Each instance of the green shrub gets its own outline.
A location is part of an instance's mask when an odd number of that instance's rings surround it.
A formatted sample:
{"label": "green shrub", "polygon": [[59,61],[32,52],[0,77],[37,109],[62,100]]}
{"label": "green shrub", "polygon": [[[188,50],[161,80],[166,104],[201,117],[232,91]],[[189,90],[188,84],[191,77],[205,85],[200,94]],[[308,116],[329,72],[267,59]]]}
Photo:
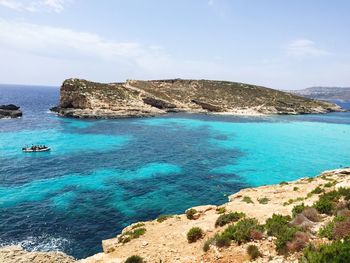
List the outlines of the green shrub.
{"label": "green shrub", "polygon": [[283,181],[278,184],[282,185],[288,185],[288,182]]}
{"label": "green shrub", "polygon": [[320,213],[322,213],[330,215],[333,213],[335,206],[335,202],[339,200],[340,196],[339,192],[335,191],[330,191],[332,192],[324,193],[324,194],[320,196],[318,201],[314,203],[313,207],[317,209]]}
{"label": "green shrub", "polygon": [[305,208],[305,206],[303,202],[302,204],[294,206],[292,210],[292,214],[294,218],[297,214],[298,214],[302,213]]}
{"label": "green shrub", "polygon": [[248,196],[244,196],[242,200],[244,202],[249,203],[253,203],[252,199]]}
{"label": "green shrub", "polygon": [[229,223],[238,221],[240,219],[246,215],[244,213],[234,212],[233,212],[228,214],[223,214],[219,216],[215,223],[215,227],[222,226],[223,226]]}
{"label": "green shrub", "polygon": [[284,231],[285,227],[288,227],[288,224],[291,219],[290,216],[285,216],[277,214],[273,214],[271,218],[269,218],[266,220],[265,229],[267,230],[267,234],[270,236],[276,236],[280,234],[280,233]]}
{"label": "green shrub", "polygon": [[143,223],[138,223],[134,225],[133,224],[132,229],[135,229],[141,227],[146,225]]}
{"label": "green shrub", "polygon": [[203,251],[206,252],[210,249],[210,245],[213,244],[214,240],[215,242],[215,236],[211,238],[210,238],[207,240],[205,242],[203,246]]}
{"label": "green shrub", "polygon": [[256,219],[250,218],[245,218],[247,219],[243,219],[232,226],[229,226],[229,231],[232,235],[232,239],[236,241],[240,244],[244,242],[247,242],[251,240],[251,231],[254,230],[263,230],[263,227],[259,225],[258,221]]}
{"label": "green shrub", "polygon": [[298,230],[297,228],[293,227],[284,226],[280,231],[276,237],[278,238],[274,241],[274,242],[276,246],[276,249],[279,253],[284,254],[287,252],[286,248],[287,242],[292,240],[295,234]]}
{"label": "green shrub", "polygon": [[258,202],[261,204],[267,204],[270,200],[266,197],[262,197],[264,198],[258,199]]}
{"label": "green shrub", "polygon": [[324,188],[323,190],[320,186],[318,186],[313,190],[310,192],[313,194],[320,194],[324,192]]}
{"label": "green shrub", "polygon": [[126,243],[133,239],[137,238],[144,234],[146,231],[146,229],[144,228],[138,228],[132,231],[128,231],[124,233],[118,238],[119,242]]}
{"label": "green shrub", "polygon": [[249,245],[247,248],[247,252],[250,257],[251,260],[254,260],[261,256],[261,254],[257,246],[253,245]]}
{"label": "green shrub", "polygon": [[192,219],[194,219],[194,216],[197,212],[197,210],[192,208],[188,210],[187,209],[186,214],[187,218],[191,220]]}
{"label": "green shrub", "polygon": [[192,227],[194,228],[191,228],[187,234],[187,239],[189,243],[191,243],[195,242],[203,237],[203,232],[201,228],[197,227]]}
{"label": "green shrub", "polygon": [[334,209],[333,204],[330,200],[326,199],[321,199],[314,203],[313,207],[317,209],[320,213],[322,213],[330,215],[332,214],[333,210]]}
{"label": "green shrub", "polygon": [[157,218],[157,222],[161,223],[167,220],[168,219],[173,217],[173,215],[161,215]]}
{"label": "green shrub", "polygon": [[231,242],[231,240],[235,240],[238,244],[252,240],[252,232],[256,231],[257,232],[261,233],[263,231],[263,227],[260,225],[256,219],[248,218],[244,218],[236,223],[235,225],[231,225],[226,228],[221,234],[217,234],[214,238],[215,244],[218,247],[226,247],[230,246]]}
{"label": "green shrub", "polygon": [[294,191],[298,191],[300,189],[298,187],[294,187],[293,190]]}
{"label": "green shrub", "polygon": [[341,216],[336,216],[333,220],[319,230],[318,235],[318,236],[328,238],[330,240],[334,239],[334,229],[335,225],[337,222],[341,222],[345,220],[345,218]]}
{"label": "green shrub", "polygon": [[128,257],[126,261],[124,262],[127,263],[142,263],[144,262],[142,258],[139,256],[134,255],[129,257]]}
{"label": "green shrub", "polygon": [[338,190],[339,195],[344,197],[345,200],[350,200],[350,188],[348,188],[340,187]]}
{"label": "green shrub", "polygon": [[330,240],[333,239],[333,231],[335,223],[333,221],[331,222],[330,222],[319,230],[318,235],[320,237],[324,237],[330,239]]}
{"label": "green shrub", "polygon": [[220,248],[223,247],[229,247],[231,243],[232,238],[228,232],[223,232],[223,233],[215,235],[214,239],[215,243],[216,246]]}
{"label": "green shrub", "polygon": [[350,262],[350,240],[345,240],[344,242],[338,241],[333,242],[329,244],[325,244],[321,245],[317,248],[310,244],[307,248],[305,248],[303,252],[303,256],[300,261],[303,263],[345,263]]}
{"label": "green shrub", "polygon": [[323,187],[327,188],[331,187],[335,184],[333,182],[329,182],[323,185],[325,186]]}
{"label": "green shrub", "polygon": [[218,207],[216,210],[216,211],[218,214],[222,214],[226,212],[226,208],[224,207]]}

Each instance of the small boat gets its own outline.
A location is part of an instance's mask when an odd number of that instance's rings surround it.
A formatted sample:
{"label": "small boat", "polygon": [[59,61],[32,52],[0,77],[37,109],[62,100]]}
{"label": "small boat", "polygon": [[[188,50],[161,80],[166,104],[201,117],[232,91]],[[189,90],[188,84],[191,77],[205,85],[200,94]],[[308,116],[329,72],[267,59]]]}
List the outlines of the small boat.
{"label": "small boat", "polygon": [[25,152],[46,152],[52,150],[49,147],[45,146],[38,145],[40,146],[36,146],[26,147],[22,148],[22,151]]}

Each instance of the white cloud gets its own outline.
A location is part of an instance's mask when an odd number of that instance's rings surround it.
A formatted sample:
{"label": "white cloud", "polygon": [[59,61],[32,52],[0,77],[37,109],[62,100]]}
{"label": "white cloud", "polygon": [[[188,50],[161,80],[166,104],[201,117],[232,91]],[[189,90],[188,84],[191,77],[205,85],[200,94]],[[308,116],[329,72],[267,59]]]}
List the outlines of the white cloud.
{"label": "white cloud", "polygon": [[[109,71],[117,72],[111,77],[119,76],[118,73],[123,73],[123,77],[127,78],[152,76],[155,78],[159,76],[164,76],[176,71],[175,67],[184,71],[189,70],[177,60],[168,55],[162,47],[155,45],[144,45],[140,43],[128,41],[118,41],[104,38],[99,35],[93,33],[77,31],[67,28],[42,25],[6,20],[0,18],[0,50],[13,55],[17,59],[11,60],[10,56],[7,56],[7,62],[4,56],[0,63],[0,69],[13,62],[20,57],[27,58],[34,65],[40,64],[37,61],[51,60],[57,64],[67,63],[67,66],[61,70],[65,74],[72,74],[74,77],[75,72],[88,72],[92,68],[91,65],[98,66],[104,70],[94,72],[94,76],[98,73],[103,76],[103,71]],[[45,68],[39,69],[44,72],[54,68],[52,63]],[[75,69],[69,69],[68,65],[74,65]]]}
{"label": "white cloud", "polygon": [[324,56],[332,54],[331,53],[323,49],[317,47],[315,43],[315,42],[312,41],[307,39],[298,39],[289,43],[287,47],[287,53],[289,56],[302,57],[319,57]]}
{"label": "white cloud", "polygon": [[0,5],[9,8],[19,11],[37,12],[41,11],[45,11],[54,12],[58,13],[64,10],[65,5],[72,1],[73,0],[0,0]]}
{"label": "white cloud", "polygon": [[41,56],[62,57],[69,58],[86,57],[90,58],[93,57],[106,60],[112,60],[118,57],[133,58],[135,59],[140,57],[149,55],[149,53],[155,54],[159,53],[159,48],[152,47],[146,47],[134,42],[121,42],[105,39],[97,35],[92,33],[75,31],[68,28],[56,27],[18,22],[8,21],[0,19],[0,45],[4,46],[9,49],[14,49],[28,53],[36,54]]}

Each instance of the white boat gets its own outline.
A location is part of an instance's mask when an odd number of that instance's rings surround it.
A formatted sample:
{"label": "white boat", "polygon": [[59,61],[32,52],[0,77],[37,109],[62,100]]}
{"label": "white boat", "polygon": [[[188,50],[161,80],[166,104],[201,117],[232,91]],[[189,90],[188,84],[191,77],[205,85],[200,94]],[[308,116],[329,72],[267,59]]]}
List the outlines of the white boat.
{"label": "white boat", "polygon": [[45,146],[46,147],[28,147],[22,148],[22,151],[25,152],[46,152],[51,150],[50,148]]}

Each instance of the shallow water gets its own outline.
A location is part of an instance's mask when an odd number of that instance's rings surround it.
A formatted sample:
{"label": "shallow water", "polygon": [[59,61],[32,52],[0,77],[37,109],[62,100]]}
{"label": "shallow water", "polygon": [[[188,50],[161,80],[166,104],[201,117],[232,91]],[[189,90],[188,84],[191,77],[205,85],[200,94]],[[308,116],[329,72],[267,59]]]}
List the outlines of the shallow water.
{"label": "shallow water", "polygon": [[[350,113],[338,113],[323,115],[283,116],[251,118],[244,118],[225,116],[178,114],[151,118],[115,120],[80,120],[60,118],[48,112],[48,108],[55,105],[58,100],[58,88],[48,88],[12,86],[0,86],[0,103],[13,103],[21,105],[24,112],[23,118],[14,120],[0,120],[0,244],[20,243],[27,248],[37,250],[61,250],[77,257],[84,257],[101,251],[101,240],[115,236],[124,226],[136,221],[152,219],[161,214],[181,213],[190,206],[205,204],[220,204],[227,201],[227,196],[244,187],[275,183],[315,175],[324,170],[350,166]],[[45,144],[53,148],[51,152],[30,154],[20,152],[25,144]]]}

